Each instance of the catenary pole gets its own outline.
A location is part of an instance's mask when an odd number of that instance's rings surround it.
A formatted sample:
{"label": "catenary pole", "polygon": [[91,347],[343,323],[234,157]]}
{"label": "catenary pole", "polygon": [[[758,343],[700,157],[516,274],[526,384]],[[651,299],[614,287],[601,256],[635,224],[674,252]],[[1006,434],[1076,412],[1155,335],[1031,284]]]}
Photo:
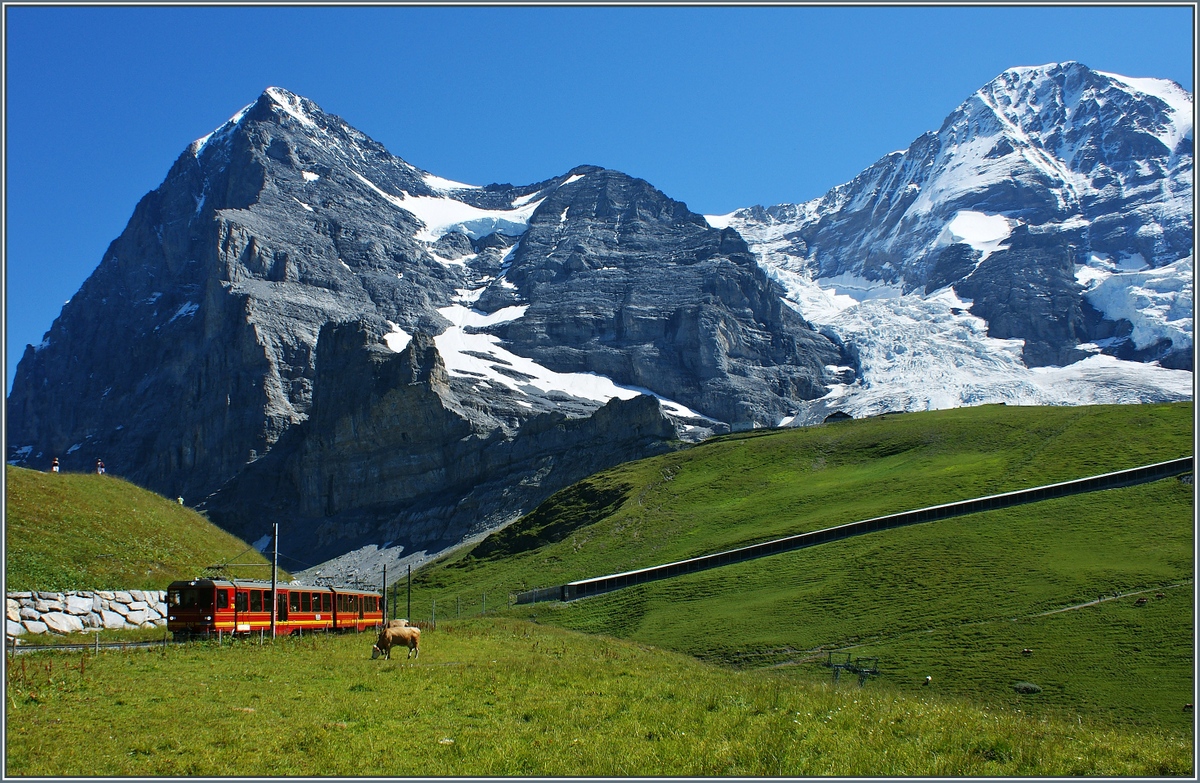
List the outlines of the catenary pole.
{"label": "catenary pole", "polygon": [[277,591],[278,540],[278,521],[273,524],[273,555],[271,589],[271,624],[272,638],[276,638],[277,604],[278,606]]}
{"label": "catenary pole", "polygon": [[407,568],[407,608],[406,619],[411,620],[412,616],[411,609],[411,564],[409,564]]}

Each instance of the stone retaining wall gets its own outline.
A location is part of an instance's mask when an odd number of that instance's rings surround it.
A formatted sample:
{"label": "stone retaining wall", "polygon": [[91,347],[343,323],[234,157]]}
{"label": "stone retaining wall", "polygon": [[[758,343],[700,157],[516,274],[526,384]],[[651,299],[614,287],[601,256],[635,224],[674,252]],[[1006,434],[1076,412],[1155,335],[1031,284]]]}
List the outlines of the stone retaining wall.
{"label": "stone retaining wall", "polygon": [[167,624],[166,591],[121,591],[13,592],[7,593],[6,636],[11,639],[26,634],[55,634],[86,633],[101,629],[126,629],[163,627]]}

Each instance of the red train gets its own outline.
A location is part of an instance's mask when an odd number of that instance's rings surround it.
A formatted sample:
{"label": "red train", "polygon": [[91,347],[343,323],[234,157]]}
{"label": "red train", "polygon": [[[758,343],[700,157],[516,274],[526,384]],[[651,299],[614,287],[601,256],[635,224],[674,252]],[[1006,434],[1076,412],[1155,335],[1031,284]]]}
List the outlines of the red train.
{"label": "red train", "polygon": [[[177,638],[200,635],[271,632],[271,582],[240,580],[196,579],[171,583],[167,590],[168,629]],[[375,629],[383,624],[383,598],[379,592],[340,588],[280,584],[276,586],[277,606],[276,635],[298,634],[307,631],[333,630],[338,631]]]}

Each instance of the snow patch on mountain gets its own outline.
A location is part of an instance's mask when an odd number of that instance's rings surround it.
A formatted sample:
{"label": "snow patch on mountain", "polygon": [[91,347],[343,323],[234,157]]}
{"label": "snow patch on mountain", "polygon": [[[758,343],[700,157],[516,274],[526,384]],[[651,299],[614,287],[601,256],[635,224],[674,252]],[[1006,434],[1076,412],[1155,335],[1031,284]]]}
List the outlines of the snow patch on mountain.
{"label": "snow patch on mountain", "polygon": [[1174,150],[1181,140],[1192,135],[1194,121],[1192,96],[1173,81],[1155,78],[1133,78],[1105,72],[1096,72],[1126,87],[1131,92],[1138,92],[1155,97],[1167,104],[1173,116],[1171,124],[1155,135],[1170,150]]}
{"label": "snow patch on mountain", "polygon": [[1165,340],[1170,341],[1176,350],[1191,350],[1193,339],[1194,298],[1194,273],[1193,256],[1189,256],[1176,262],[1159,268],[1128,272],[1114,271],[1107,274],[1090,267],[1093,274],[1085,277],[1090,285],[1084,297],[1109,320],[1125,319],[1134,325],[1131,338],[1136,348],[1141,349]]}
{"label": "snow patch on mountain", "polygon": [[390,350],[397,353],[402,352],[407,346],[411,340],[411,335],[398,325],[391,321],[386,321],[391,328],[391,332],[383,336],[383,340]]}
{"label": "snow patch on mountain", "polygon": [[[503,387],[521,395],[558,393],[577,398],[605,403],[615,397],[626,400],[645,394],[656,396],[665,411],[680,418],[702,420],[708,419],[686,406],[660,396],[644,388],[617,384],[607,377],[592,373],[557,373],[530,359],[512,353],[503,347],[498,337],[478,330],[522,317],[528,308],[526,304],[506,307],[489,314],[457,303],[437,311],[451,322],[451,326],[435,338],[435,344],[448,372],[456,376],[474,379],[485,387]],[[394,333],[401,330],[393,325]]]}
{"label": "snow patch on mountain", "polygon": [[851,383],[833,384],[827,396],[807,404],[791,423],[795,425],[817,424],[837,410],[858,418],[893,411],[931,410],[994,403],[1017,405],[1048,405],[1152,402],[1191,399],[1193,373],[1098,355],[1065,367],[1026,368],[1021,359],[1023,341],[989,338],[985,321],[968,313],[967,306],[949,287],[928,298],[915,294],[866,301],[844,310],[824,326],[859,348],[860,375]]}
{"label": "snow patch on mountain", "polygon": [[530,217],[544,198],[511,210],[482,209],[446,196],[396,196],[388,193],[358,172],[353,172],[358,179],[391,204],[412,214],[425,226],[415,235],[418,240],[433,243],[445,234],[455,231],[476,239],[495,233],[511,236],[519,236],[527,230]]}
{"label": "snow patch on mountain", "polygon": [[243,107],[225,122],[213,131],[192,142],[188,149],[194,157],[198,157],[209,143],[225,137],[237,126],[248,111],[253,107],[254,103],[250,103]]}
{"label": "snow patch on mountain", "polygon": [[429,173],[424,173],[423,178],[426,185],[436,192],[446,193],[457,190],[472,189],[481,189],[481,186],[465,184],[437,176]]}
{"label": "snow patch on mountain", "polygon": [[1002,242],[1012,234],[1012,222],[1002,215],[991,215],[969,210],[959,210],[946,225],[938,240],[939,244],[965,243],[981,253],[980,262],[996,250],[1003,248]]}

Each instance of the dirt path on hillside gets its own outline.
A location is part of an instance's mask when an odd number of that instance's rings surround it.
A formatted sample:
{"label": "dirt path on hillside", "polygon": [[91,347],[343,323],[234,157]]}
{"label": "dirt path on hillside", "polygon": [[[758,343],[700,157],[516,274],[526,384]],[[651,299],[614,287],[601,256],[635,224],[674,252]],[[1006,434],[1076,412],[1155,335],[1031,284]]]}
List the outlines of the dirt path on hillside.
{"label": "dirt path on hillside", "polygon": [[805,651],[804,657],[771,665],[769,668],[779,668],[820,661],[827,656],[830,651],[839,652],[888,642],[908,636],[947,630],[952,628],[1001,622],[1016,622],[1020,620],[1052,615],[1098,605],[1104,602],[1112,601],[1148,593],[1156,593],[1192,585],[1194,580],[1185,580],[1179,583],[1108,595],[1101,595],[1096,600],[1063,607],[1039,613],[1007,618],[971,622],[943,628],[915,630],[889,636],[878,636],[854,645],[837,647],[823,646]]}

